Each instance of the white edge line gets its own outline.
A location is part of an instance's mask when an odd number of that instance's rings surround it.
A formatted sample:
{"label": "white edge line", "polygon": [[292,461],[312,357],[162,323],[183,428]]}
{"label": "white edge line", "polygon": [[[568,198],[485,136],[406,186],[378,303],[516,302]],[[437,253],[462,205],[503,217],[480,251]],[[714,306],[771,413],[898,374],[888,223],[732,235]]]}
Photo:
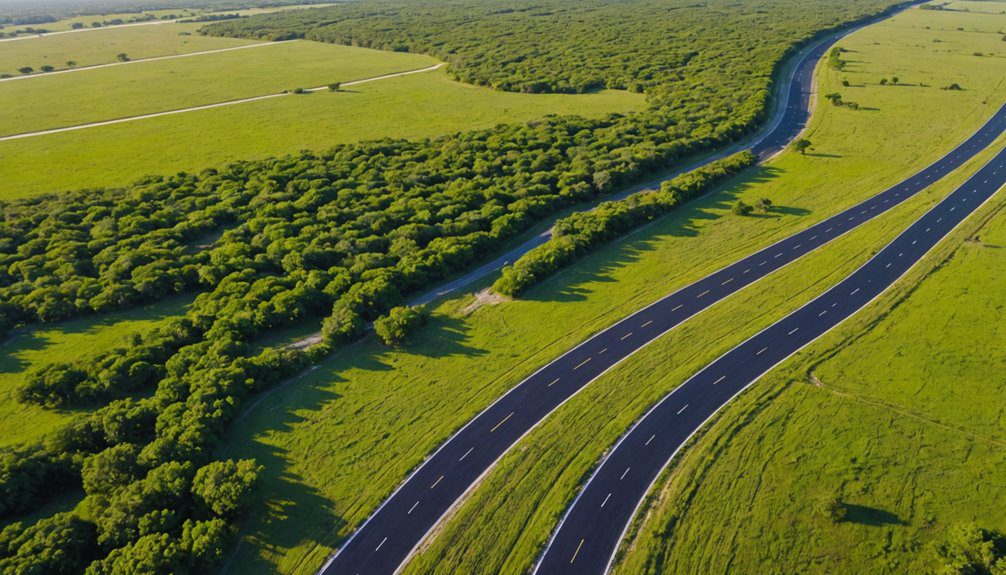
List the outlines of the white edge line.
{"label": "white edge line", "polygon": [[[928,250],[921,255],[919,259],[894,280],[882,291],[834,325],[800,347],[761,373],[724,402],[715,410],[686,437],[661,468],[640,499],[630,516],[606,565],[604,573],[608,574],[623,543],[628,530],[644,501],[676,455],[684,448],[695,434],[700,430],[727,405],[756,382],[791,357],[835,329],[886,293],[906,275],[912,270],[943,241],[1001,191],[1006,185],[1006,183],[994,192],[959,223],[949,230]],[[811,305],[826,295],[843,281],[856,273],[875,259],[888,247],[900,238],[913,226],[939,207],[951,196],[963,187],[963,184],[945,198],[927,211],[914,221],[866,262],[850,273],[837,284],[809,302],[763,329],[719,356],[665,396],[632,427],[626,436],[658,406],[717,361],[776,325],[784,321],[804,308]],[[621,442],[621,438],[616,446],[609,450],[601,464],[596,467],[594,477]],[[1006,149],[1004,149],[977,170],[978,173],[998,158]],[[582,488],[581,493],[586,490],[589,482]]]}
{"label": "white edge line", "polygon": [[[346,547],[369,523],[402,488],[434,457],[441,451],[456,437],[497,404],[539,373],[580,348],[607,331],[622,324],[684,290],[724,270],[765,251],[770,249],[774,246],[827,221],[857,206],[870,201],[896,187],[896,185],[888,188],[881,192],[870,197],[840,213],[830,216],[790,236],[783,238],[761,250],[744,257],[666,295],[617,322],[595,333],[579,344],[546,364],[506,391],[480,412],[474,416],[453,434],[443,441],[438,448],[427,456],[382,502],[360,526],[336,549],[318,572],[322,573],[335,558],[340,550]],[[486,469],[457,499],[453,505],[443,514],[423,536],[404,559],[394,573],[398,573],[409,560],[420,545],[439,524],[445,516],[449,514],[457,503],[465,498],[469,491],[482,480],[509,451],[515,445],[551,414],[596,380],[625,360],[674,329],[685,321],[702,313],[711,305],[683,319],[674,326],[655,336],[648,342],[611,366],[586,383],[580,388],[537,422],[515,441],[495,460]],[[997,118],[999,111],[1006,107],[1005,102],[1002,107],[985,123],[959,145],[916,173],[911,176],[901,179],[897,185],[914,177],[923,172],[931,166],[943,160],[984,129]],[[806,255],[814,252],[858,228],[860,224],[845,231],[824,243],[745,286],[733,295],[789,266]],[[848,31],[849,35],[863,27]],[[835,40],[840,40],[844,35]],[[935,184],[938,180],[930,183]]]}
{"label": "white edge line", "polygon": [[[437,520],[423,536],[419,540],[413,548],[396,569],[394,573],[399,574],[415,553],[416,551],[429,536],[436,529],[446,516],[450,514],[457,505],[466,498],[470,491],[481,482],[484,478],[496,465],[501,459],[509,453],[511,449],[545,420],[553,413],[556,411],[595,381],[600,378],[620,364],[662,337],[679,326],[686,321],[701,314],[705,311],[714,306],[711,304],[698,311],[681,319],[678,323],[657,335],[613,364],[584,384],[572,394],[557,405],[540,419],[536,422],[523,434],[508,446],[506,450],[483,471],[468,487],[442,515]],[[530,375],[527,378],[508,390],[481,412],[470,420],[454,434],[450,437],[434,452],[423,461],[419,468],[407,477],[397,489],[383,502],[381,506],[377,508],[371,516],[358,528],[353,533],[340,548],[340,549],[346,546],[359,531],[363,529],[366,525],[383,507],[402,487],[410,481],[412,476],[416,474],[424,465],[466,428],[480,418],[483,414],[505,398],[540,372],[549,367],[576,351],[585,346],[595,338],[615,328],[645,312],[650,308],[664,301],[664,300],[672,297],[695,284],[700,282],[722,270],[722,269],[708,275],[669,294],[617,322],[602,330],[596,333],[575,347],[566,352]],[[860,227],[862,224],[872,220],[873,219],[868,219],[863,222],[852,227],[817,247],[809,251],[797,258],[775,269],[745,286],[739,290],[727,296],[724,299],[734,295],[747,288],[758,283],[764,279],[773,275],[779,271],[798,261],[808,254],[815,252],[819,249],[841,238]],[[634,424],[619,440],[609,452],[612,453],[618,446],[631,432],[649,413],[649,410],[646,415]],[[539,557],[539,561],[536,562],[535,569],[532,573],[533,574],[537,573],[540,562],[540,557],[543,556],[550,546],[554,537],[554,533],[548,544]],[[993,120],[990,120],[984,124],[980,129],[970,136],[965,141],[969,140],[983,129],[998,116],[998,110],[996,116],[993,116]],[[683,386],[687,381],[687,380],[673,390],[658,403],[658,405]],[[568,509],[566,514],[564,514],[563,518],[557,526],[554,532],[557,532],[568,515]],[[773,246],[768,246],[762,250],[744,258],[741,261],[745,260],[763,251],[769,249]],[[932,182],[920,190],[920,192],[930,187],[942,179]],[[837,214],[832,216],[814,225],[817,225],[841,214]],[[946,157],[946,155],[930,164],[930,165],[938,163]],[[590,483],[589,479],[582,489],[580,493],[582,493]],[[877,194],[863,201],[864,203],[871,200],[880,194]],[[706,368],[704,368],[688,379],[693,378]],[[896,186],[893,186],[880,193],[882,194]],[[901,180],[902,182],[916,176],[912,176]],[[739,262],[736,262],[725,267],[730,267],[735,265]],[[574,500],[574,504],[579,498],[579,493]],[[787,240],[791,238],[784,238],[777,243]],[[327,566],[335,556],[334,554],[333,556],[326,565]],[[895,204],[895,206],[900,205],[903,201]],[[939,204],[930,209],[930,210],[937,208]],[[812,301],[803,306],[809,305],[814,302]],[[921,171],[925,171],[930,166],[928,166]],[[802,233],[807,230],[803,230],[796,233]],[[1002,108],[1006,108],[1006,104],[1004,104]],[[656,405],[650,410],[656,409]],[[981,150],[987,149],[987,146]],[[863,264],[865,266],[869,261]],[[1001,136],[1001,132],[997,137]],[[569,508],[573,508],[571,504]],[[800,310],[795,310],[793,313]],[[785,317],[779,320],[782,321]],[[723,300],[716,300],[718,302]],[[988,162],[991,163],[992,159]],[[596,468],[599,469],[600,465]],[[601,464],[603,466],[603,460]]]}
{"label": "white edge line", "polygon": [[[322,573],[335,559],[339,552],[351,543],[355,538],[403,487],[411,481],[413,476],[422,470],[425,465],[446,447],[453,440],[483,415],[529,380],[565,357],[588,344],[596,338],[613,329],[618,327],[644,313],[666,300],[675,296],[704,279],[738,263],[773,248],[774,246],[827,221],[842,214],[855,207],[855,205],[841,212],[828,217],[806,228],[748,255],[743,257],[681,287],[675,291],[595,334],[538,369],[506,391],[484,409],[470,419],[449,437],[406,476],[394,491],[390,493],[360,526],[335,550],[318,572]],[[617,362],[591,380],[587,382],[547,413],[512,443],[481,473],[446,512],[441,516],[408,553],[399,565],[395,569],[394,573],[399,573],[415,552],[448,515],[450,515],[459,502],[463,501],[472,489],[480,483],[488,472],[522,439],[552,413],[591,384],[627,359],[673,330],[686,321],[699,315],[713,306],[711,304],[705,308],[685,318],[669,329],[655,336],[651,340]],[[924,172],[934,165],[941,162],[996,121],[1001,111],[1006,108],[1006,103],[991,118],[963,142],[952,150],[926,167],[906,178],[902,178],[898,183],[877,194],[865,199],[857,205],[868,202],[894,188],[904,182]],[[745,285],[731,296],[787,267],[792,263],[844,236],[870,219],[862,222],[846,230],[797,258],[782,265]],[[555,529],[555,533],[565,520],[568,510]],[[545,553],[552,542],[550,538],[547,545],[540,555]],[[904,200],[895,203],[891,207],[901,204]],[[630,434],[635,425],[625,433]],[[590,485],[590,481],[582,487],[586,490],[586,485]],[[537,565],[532,573],[537,573]],[[930,183],[930,185],[936,184],[939,180]],[[616,443],[612,450],[619,445]],[[574,502],[579,499],[578,494]],[[925,190],[929,186],[918,191]]]}

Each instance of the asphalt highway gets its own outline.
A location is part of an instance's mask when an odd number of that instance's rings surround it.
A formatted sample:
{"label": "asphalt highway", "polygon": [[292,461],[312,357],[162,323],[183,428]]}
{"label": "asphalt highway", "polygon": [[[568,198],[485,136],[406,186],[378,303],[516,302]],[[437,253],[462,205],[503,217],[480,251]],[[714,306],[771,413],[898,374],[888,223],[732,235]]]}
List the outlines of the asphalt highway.
{"label": "asphalt highway", "polygon": [[[902,276],[956,226],[1006,184],[1006,148],[965,183],[907,229],[859,269],[824,294],[726,353],[666,396],[626,433],[609,453],[571,505],[539,561],[535,573],[584,575],[605,573],[630,522],[653,483],[687,439],[732,398],[778,364],[867,305]],[[721,287],[757,270],[826,239],[824,234],[843,233],[915,192],[944,171],[937,167],[972,153],[970,147],[936,163],[938,172],[927,171],[891,190],[748,259],[741,267],[733,266],[716,275]],[[651,321],[662,330],[675,321],[674,310],[662,304],[634,321]],[[703,286],[689,289],[692,298],[709,297],[716,288],[703,280]],[[1006,121],[1002,109],[992,122],[1000,130]],[[596,345],[614,344],[620,332],[614,332]],[[621,326],[622,333],[631,333],[633,323]]]}
{"label": "asphalt highway", "polygon": [[[502,455],[551,412],[606,371],[686,319],[904,201],[963,164],[986,147],[1006,129],[1006,106],[1002,107],[978,132],[938,161],[899,184],[801,232],[780,241],[675,292],[607,328],[544,367],[513,388],[453,435],[399,486],[323,567],[320,573],[374,575],[395,573],[425,536]],[[898,255],[870,268],[868,278],[857,272],[853,288],[848,280],[835,289],[848,289],[843,297],[832,294],[820,311],[814,303],[779,324],[796,331],[780,340],[780,328],[772,328],[730,354],[730,364],[718,362],[689,381],[638,425],[618,447],[580,497],[540,563],[539,573],[585,573],[602,572],[641,496],[677,447],[704,421],[750,381],[825,329],[864,305],[863,295],[879,293],[933,245],[952,225],[992,193],[984,183],[977,192],[955,193],[946,213],[917,235],[915,226],[905,234],[913,236],[881,253],[886,257],[893,248]],[[993,182],[1002,176],[988,169],[975,176]]]}

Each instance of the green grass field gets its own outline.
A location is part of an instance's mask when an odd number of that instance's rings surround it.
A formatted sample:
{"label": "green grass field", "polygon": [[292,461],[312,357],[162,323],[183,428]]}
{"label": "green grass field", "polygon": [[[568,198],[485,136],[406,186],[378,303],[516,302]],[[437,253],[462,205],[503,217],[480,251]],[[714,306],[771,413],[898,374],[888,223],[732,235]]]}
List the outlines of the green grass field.
{"label": "green grass field", "polygon": [[[147,10],[143,12],[122,12],[102,14],[81,15],[62,19],[55,22],[44,23],[30,26],[37,29],[44,29],[50,32],[61,32],[71,30],[74,23],[84,24],[86,30],[92,30],[92,22],[100,22],[120,19],[127,21],[132,18],[137,18],[149,14],[159,19],[163,17],[174,16],[180,19],[190,18],[201,15],[217,13],[215,11],[199,8],[178,8],[174,9],[163,9]],[[325,6],[332,4],[290,4],[292,5],[258,8],[252,8],[240,10],[226,10],[219,13],[225,14],[236,14],[247,16],[257,14]],[[9,25],[1,29],[8,32],[29,27],[25,25]],[[104,32],[121,28],[121,26],[106,26],[97,28]]]}
{"label": "green grass field", "polygon": [[[67,61],[74,61],[78,67],[104,64],[117,62],[117,54],[126,53],[132,60],[233,47],[256,43],[251,41],[229,38],[201,36],[195,32],[204,24],[180,24],[173,24],[112,28],[92,33],[56,35],[28,40],[0,43],[0,74],[20,75],[17,70],[26,65],[38,70],[44,65],[50,65],[57,69],[67,69]],[[32,80],[17,80],[30,83]],[[81,78],[73,74],[72,78]]]}
{"label": "green grass field", "polygon": [[[343,82],[432,66],[436,60],[423,55],[388,52],[305,41],[272,44],[252,49],[97,69],[71,74],[40,76],[30,80],[0,83],[0,105],[5,111],[0,130],[5,135],[69,126],[281,92],[288,89],[316,87],[339,81]],[[73,106],[60,105],[68,101],[74,102]]]}
{"label": "green grass field", "polygon": [[[193,171],[234,161],[293,153],[304,149],[323,150],[340,143],[388,137],[417,138],[488,127],[501,123],[524,122],[550,114],[574,114],[596,116],[639,109],[645,105],[642,95],[615,90],[585,95],[533,95],[502,92],[455,83],[440,70],[349,87],[338,93],[323,92],[297,95],[110,126],[0,142],[0,179],[6,182],[0,197],[6,199],[62,189],[125,184],[147,174]],[[385,69],[407,69],[431,64],[428,58],[304,42],[294,43],[320,49],[324,53],[363,53],[387,61]],[[258,56],[283,47],[275,46],[233,52],[247,58],[252,51]],[[401,55],[410,58],[410,64],[399,63]]]}
{"label": "green grass field", "polygon": [[955,0],[947,3],[946,8],[952,10],[962,10],[977,13],[1006,14],[1006,3],[1001,0]]}
{"label": "green grass field", "polygon": [[57,362],[65,362],[92,356],[123,342],[127,336],[147,330],[165,318],[183,313],[189,299],[179,297],[125,312],[101,315],[47,326],[40,326],[15,332],[0,345],[0,446],[19,444],[36,439],[73,417],[74,410],[60,411],[44,409],[38,406],[22,404],[16,400],[16,391],[28,369]]}
{"label": "green grass field", "polygon": [[[955,524],[970,522],[996,529],[1006,528],[1006,512],[996,503],[1006,496],[1006,435],[1004,381],[1006,331],[1001,321],[1006,302],[1001,286],[1006,279],[1006,199],[1001,192],[901,286],[789,362],[724,411],[713,426],[675,466],[655,505],[616,573],[723,573],[727,572],[876,573],[931,573],[941,566],[933,548]],[[821,511],[823,503],[836,496],[847,506],[848,520],[835,524]]]}
{"label": "green grass field", "polygon": [[[844,42],[850,64],[845,72],[824,71],[822,92],[840,91],[864,110],[820,106],[808,133],[816,148],[807,157],[786,153],[748,177],[592,255],[514,301],[465,312],[473,296],[456,296],[436,307],[432,323],[405,350],[386,349],[368,339],[268,395],[240,421],[221,456],[255,457],[267,467],[260,503],[244,526],[244,537],[231,566],[231,573],[273,570],[283,573],[313,573],[340,539],[359,523],[433,447],[505,390],[550,359],[629,312],[737,258],[877,192],[939,156],[974,130],[1004,99],[998,92],[1006,61],[972,56],[1001,40],[991,34],[946,32],[937,48],[930,44],[935,18],[975,18],[973,14],[912,12],[860,32]],[[414,572],[518,572],[527,567],[583,475],[618,434],[654,400],[724,350],[840,279],[951,187],[950,180],[842,240],[687,323],[584,391],[534,432],[487,479],[427,552],[409,569]],[[739,196],[750,203],[765,195],[781,208],[769,218],[740,218],[729,214],[730,204]],[[877,79],[898,74],[904,86],[878,86]],[[966,90],[952,93],[935,87],[959,82]],[[840,86],[844,77],[854,86]]]}

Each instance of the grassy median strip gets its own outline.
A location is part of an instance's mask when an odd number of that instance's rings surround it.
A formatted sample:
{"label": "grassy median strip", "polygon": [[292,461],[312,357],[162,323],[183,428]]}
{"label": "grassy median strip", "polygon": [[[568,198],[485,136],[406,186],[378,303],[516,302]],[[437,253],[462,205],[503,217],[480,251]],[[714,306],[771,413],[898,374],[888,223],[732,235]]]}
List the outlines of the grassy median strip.
{"label": "grassy median strip", "polygon": [[[403,350],[387,349],[369,338],[274,393],[236,425],[234,435],[222,453],[232,457],[254,456],[267,465],[259,508],[244,525],[245,539],[235,558],[231,572],[274,570],[284,573],[311,573],[349,532],[443,439],[513,384],[592,333],[670,291],[877,192],[936,159],[972,133],[1002,103],[996,89],[1006,66],[998,59],[974,57],[972,42],[988,42],[977,49],[990,50],[999,36],[954,30],[938,32],[943,42],[933,45],[932,17],[969,18],[966,14],[923,14],[912,11],[860,32],[840,44],[852,52],[846,71],[822,70],[820,91],[842,90],[846,99],[871,109],[854,110],[821,103],[806,135],[815,145],[806,156],[791,152],[718,191],[589,256],[510,303],[463,294],[434,308],[430,324]],[[482,572],[501,565],[528,565],[584,472],[648,398],[659,397],[661,389],[639,384],[621,399],[632,402],[590,447],[584,448],[584,437],[593,437],[592,412],[579,410],[591,395],[585,394],[538,432],[568,441],[578,467],[570,467],[559,484],[542,492],[545,475],[528,478],[527,491],[513,492],[512,476],[501,466],[476,493],[476,499],[497,488],[500,502],[510,492],[518,494],[494,513],[489,500],[478,525],[510,525],[501,537],[477,528],[464,537],[461,521],[449,523],[443,539],[450,547],[437,543],[415,568],[433,565],[438,557],[461,572]],[[913,213],[951,188],[946,184],[851,237],[849,247],[830,246],[826,260],[809,260],[808,269],[820,275],[812,282],[793,272],[784,293],[806,299],[841,277],[842,263],[865,255]],[[685,326],[667,342],[681,365],[665,385],[674,386],[722,348],[741,335]],[[740,299],[720,316],[704,317],[726,319],[724,325],[754,329],[753,320],[771,322],[792,305]],[[738,198],[752,205],[765,196],[777,207],[767,215],[744,217],[731,215],[730,208]],[[508,460],[515,466],[537,454],[524,442]],[[650,371],[643,357],[623,364],[642,366],[624,379],[629,385]],[[524,523],[520,510],[507,518],[510,503],[529,511],[541,503],[541,511]],[[937,86],[963,78],[964,92],[943,91]],[[903,85],[881,86],[878,79],[896,73]],[[476,516],[474,502],[460,511],[466,519]],[[499,547],[493,552],[473,542],[480,538]],[[511,541],[518,529],[527,529],[521,541]],[[611,388],[597,381],[598,394]],[[469,544],[469,554],[454,556]],[[856,87],[842,87],[843,78]]]}

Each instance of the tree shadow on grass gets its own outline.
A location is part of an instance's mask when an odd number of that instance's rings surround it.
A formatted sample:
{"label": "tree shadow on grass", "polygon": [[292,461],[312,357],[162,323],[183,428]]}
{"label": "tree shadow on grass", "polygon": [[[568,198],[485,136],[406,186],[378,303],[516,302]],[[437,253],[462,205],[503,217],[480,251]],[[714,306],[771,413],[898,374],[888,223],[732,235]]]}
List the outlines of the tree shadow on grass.
{"label": "tree shadow on grass", "polygon": [[433,358],[439,358],[455,356],[467,356],[474,357],[486,355],[487,351],[467,344],[469,337],[464,319],[446,314],[435,314],[428,325],[420,329],[411,340],[404,343],[399,349],[407,353]]}
{"label": "tree shadow on grass", "polygon": [[847,522],[870,526],[897,525],[906,525],[907,522],[894,513],[883,509],[861,505],[845,503],[844,506],[847,512],[846,519]]}
{"label": "tree shadow on grass", "polygon": [[[535,301],[571,302],[585,300],[592,293],[589,284],[615,281],[614,271],[637,262],[645,253],[651,251],[668,238],[688,238],[697,237],[704,226],[725,216],[738,197],[753,187],[778,177],[783,170],[775,166],[758,165],[720,186],[717,190],[688,202],[677,209],[614,240],[601,246],[558,272],[538,286],[521,295],[520,299]],[[776,217],[783,215],[806,215],[810,211],[783,207],[775,209]],[[764,217],[773,217],[770,213]]]}
{"label": "tree shadow on grass", "polygon": [[[286,381],[246,400],[249,408],[231,428],[229,441],[220,450],[220,457],[240,458],[252,457],[265,466],[259,498],[243,528],[243,546],[251,546],[255,551],[237,549],[240,561],[226,570],[231,573],[246,572],[268,572],[274,569],[269,559],[292,551],[298,555],[306,571],[314,571],[324,560],[327,549],[340,544],[348,521],[332,510],[333,500],[312,485],[319,485],[318,477],[332,476],[330,471],[320,471],[308,479],[297,472],[297,462],[301,468],[308,463],[265,439],[279,435],[296,433],[298,427],[318,419],[352,417],[353,413],[339,404],[343,396],[334,390],[343,385],[353,385],[346,374],[363,371],[389,371],[395,369],[392,356],[399,352],[377,346],[371,333],[362,341],[337,349],[333,355],[319,364]],[[464,321],[450,316],[435,315],[430,323],[399,351],[437,358],[455,355],[484,355],[486,351],[469,345]],[[340,450],[339,438],[317,436],[307,449],[321,456],[328,450]],[[394,429],[376,429],[357,438],[362,441],[378,441]],[[379,400],[365,405],[357,404],[354,409],[384,409]],[[340,502],[349,508],[351,502]]]}

